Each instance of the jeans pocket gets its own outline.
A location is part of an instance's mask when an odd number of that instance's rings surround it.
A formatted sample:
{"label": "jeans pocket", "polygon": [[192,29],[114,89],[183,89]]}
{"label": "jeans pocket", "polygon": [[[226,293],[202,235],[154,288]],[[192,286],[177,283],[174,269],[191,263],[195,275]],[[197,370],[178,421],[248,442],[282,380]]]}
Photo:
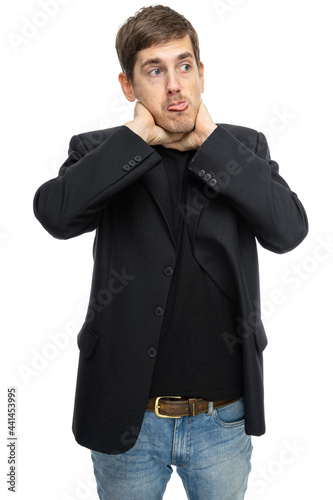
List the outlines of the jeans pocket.
{"label": "jeans pocket", "polygon": [[235,401],[224,406],[222,406],[213,410],[212,415],[215,422],[219,425],[226,428],[230,428],[245,425],[244,410],[244,402],[243,396]]}

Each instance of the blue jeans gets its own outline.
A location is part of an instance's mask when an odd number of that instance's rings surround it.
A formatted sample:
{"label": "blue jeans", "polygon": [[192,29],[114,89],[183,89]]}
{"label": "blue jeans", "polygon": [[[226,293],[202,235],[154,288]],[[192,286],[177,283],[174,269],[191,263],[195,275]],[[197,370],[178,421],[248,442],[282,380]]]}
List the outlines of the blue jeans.
{"label": "blue jeans", "polygon": [[253,449],[250,435],[245,434],[244,423],[244,403],[242,397],[234,402],[213,410],[213,403],[210,401],[208,411],[194,416],[185,416],[178,418],[160,418],[153,412],[146,410],[138,438],[134,446],[123,454],[111,455],[91,450],[91,454],[99,497],[102,500],[161,500],[173,470],[171,465],[175,466],[182,481],[189,500],[240,500],[244,498],[251,466],[250,461]]}

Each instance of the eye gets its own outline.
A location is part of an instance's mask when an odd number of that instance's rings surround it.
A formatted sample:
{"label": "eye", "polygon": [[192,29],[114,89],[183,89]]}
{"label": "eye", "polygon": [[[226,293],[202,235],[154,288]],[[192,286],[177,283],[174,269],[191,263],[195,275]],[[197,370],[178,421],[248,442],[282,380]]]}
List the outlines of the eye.
{"label": "eye", "polygon": [[[149,70],[149,74],[152,74],[154,76],[158,76],[160,74],[161,70],[158,68],[156,68],[154,69],[150,71]],[[154,73],[154,72],[158,72],[159,73]]]}
{"label": "eye", "polygon": [[185,68],[185,71],[189,71],[191,67],[191,65],[187,63],[183,63],[180,67],[181,68]]}

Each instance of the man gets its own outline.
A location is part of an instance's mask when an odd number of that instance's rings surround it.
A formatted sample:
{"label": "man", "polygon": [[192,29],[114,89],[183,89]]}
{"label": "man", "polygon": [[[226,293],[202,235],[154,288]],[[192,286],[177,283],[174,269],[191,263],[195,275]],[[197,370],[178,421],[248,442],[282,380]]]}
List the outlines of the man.
{"label": "man", "polygon": [[279,165],[271,159],[265,135],[253,129],[229,124],[215,124],[201,98],[204,87],[204,66],[200,60],[198,37],[193,27],[184,17],[168,7],[159,5],[142,9],[118,29],[116,48],[122,69],[119,80],[126,99],[136,102],[133,120],[121,126],[75,135],[71,138],[68,157],[56,178],[48,181],[37,190],[34,200],[34,214],[50,234],[57,238],[67,239],[95,229],[92,288],[86,318],[77,338],[80,353],[72,430],[78,443],[90,449],[100,499],[161,499],[175,464],[189,499],[242,499],[246,490],[252,450],[251,436],[265,433],[262,353],[268,341],[261,321],[256,240],[265,248],[277,253],[289,252],[304,239],[308,230],[306,213],[297,196],[278,173]]}

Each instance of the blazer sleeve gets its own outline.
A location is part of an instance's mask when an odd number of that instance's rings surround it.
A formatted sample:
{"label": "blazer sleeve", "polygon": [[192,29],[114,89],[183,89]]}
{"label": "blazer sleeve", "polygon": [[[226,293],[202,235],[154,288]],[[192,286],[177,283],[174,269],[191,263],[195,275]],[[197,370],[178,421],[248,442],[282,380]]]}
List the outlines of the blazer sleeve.
{"label": "blazer sleeve", "polygon": [[[306,213],[302,204],[295,193],[291,190],[286,182],[279,174],[279,164],[270,159],[270,153],[266,138],[263,133],[257,131],[257,141],[253,151],[222,126],[218,126],[197,151],[188,168],[213,190],[226,198],[248,223],[257,239],[263,247],[276,253],[284,253],[293,249],[304,239],[308,232],[308,222]],[[209,189],[206,193],[209,203]]]}
{"label": "blazer sleeve", "polygon": [[126,187],[135,181],[142,175],[159,163],[161,159],[157,152],[126,126],[120,126],[110,136],[89,152],[84,143],[84,133],[82,140],[77,134],[72,137],[69,144],[68,157],[60,169],[57,177],[46,182],[40,186],[35,194],[33,202],[33,208],[35,216],[47,231],[53,236],[59,239],[67,239],[95,229],[98,225],[103,211],[113,195]]}

